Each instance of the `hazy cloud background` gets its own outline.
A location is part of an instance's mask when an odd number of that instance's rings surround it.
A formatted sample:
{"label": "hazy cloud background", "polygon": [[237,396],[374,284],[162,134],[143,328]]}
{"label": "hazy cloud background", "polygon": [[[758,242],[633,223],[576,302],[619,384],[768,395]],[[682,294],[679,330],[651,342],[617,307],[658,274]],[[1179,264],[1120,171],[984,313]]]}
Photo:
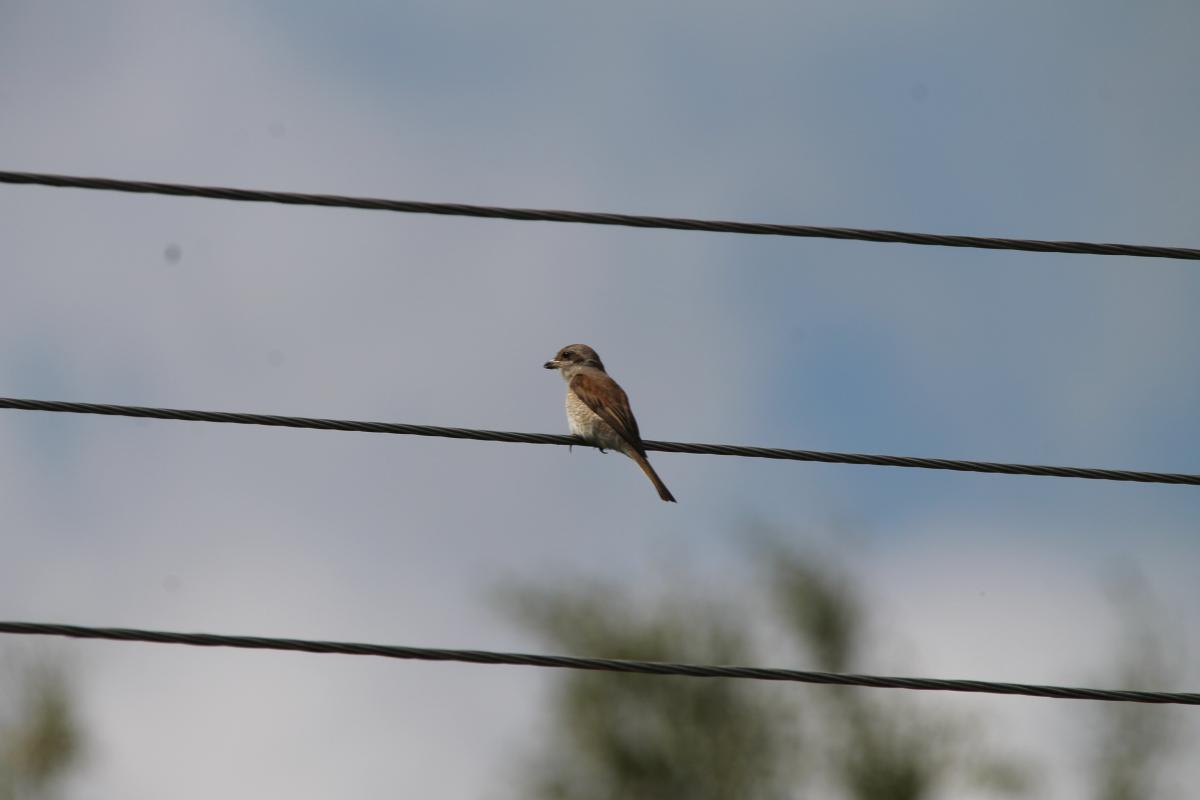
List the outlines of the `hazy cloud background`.
{"label": "hazy cloud background", "polygon": [[[0,3],[0,166],[9,169],[391,197],[963,233],[1197,246],[1200,109],[1194,4],[920,2],[558,5],[535,3]],[[593,343],[629,391],[647,437],[1199,473],[1200,273],[1188,262],[1006,253],[455,219],[0,186],[0,379],[3,395],[546,431],[564,431],[561,382],[539,364],[568,341]],[[1113,615],[1099,588],[1107,575],[1141,573],[1194,657],[1200,496],[1192,489],[657,455],[653,459],[681,504],[661,504],[634,467],[617,457],[551,448],[7,412],[0,413],[0,618],[503,649],[537,646],[492,606],[498,582],[557,573],[609,576],[649,590],[682,571],[735,600],[752,586],[738,539],[748,520],[772,525],[796,545],[840,548],[869,587],[880,642],[863,671],[1074,684],[1104,673]],[[537,727],[552,673],[99,643],[59,646],[78,665],[93,753],[77,796],[200,798],[235,791],[309,797],[423,790],[446,796],[502,795]],[[1056,797],[1081,797],[1075,751],[1085,717],[1065,703],[935,696],[923,702],[972,712],[1055,768],[1046,787]]]}

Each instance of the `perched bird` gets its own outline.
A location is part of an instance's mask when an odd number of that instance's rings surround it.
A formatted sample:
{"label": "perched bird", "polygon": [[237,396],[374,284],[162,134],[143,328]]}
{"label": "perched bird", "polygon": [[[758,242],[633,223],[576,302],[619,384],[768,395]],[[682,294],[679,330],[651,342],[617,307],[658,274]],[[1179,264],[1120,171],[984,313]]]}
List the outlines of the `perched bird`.
{"label": "perched bird", "polygon": [[558,369],[567,384],[566,412],[570,429],[573,434],[598,447],[603,452],[607,449],[618,450],[636,462],[653,484],[662,500],[672,502],[676,500],[648,462],[638,427],[625,392],[607,373],[599,357],[590,346],[573,343],[561,349],[551,361],[545,362],[545,369]]}

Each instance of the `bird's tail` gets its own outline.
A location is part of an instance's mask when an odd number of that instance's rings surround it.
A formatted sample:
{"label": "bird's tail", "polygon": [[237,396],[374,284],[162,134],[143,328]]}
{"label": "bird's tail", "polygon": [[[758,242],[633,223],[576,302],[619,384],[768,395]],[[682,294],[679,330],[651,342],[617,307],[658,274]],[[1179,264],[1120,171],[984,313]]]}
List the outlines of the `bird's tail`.
{"label": "bird's tail", "polygon": [[644,455],[631,449],[628,454],[640,467],[653,484],[658,493],[659,497],[664,501],[671,502],[677,502],[675,498],[661,480]]}

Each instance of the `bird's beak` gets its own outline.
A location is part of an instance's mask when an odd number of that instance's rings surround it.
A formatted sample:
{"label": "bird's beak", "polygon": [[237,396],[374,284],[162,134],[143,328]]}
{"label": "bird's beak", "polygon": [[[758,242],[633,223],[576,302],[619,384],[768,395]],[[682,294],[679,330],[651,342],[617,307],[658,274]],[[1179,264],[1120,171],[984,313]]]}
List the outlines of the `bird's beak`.
{"label": "bird's beak", "polygon": [[559,368],[559,363],[555,361],[551,360],[544,363],[544,369],[555,369]]}

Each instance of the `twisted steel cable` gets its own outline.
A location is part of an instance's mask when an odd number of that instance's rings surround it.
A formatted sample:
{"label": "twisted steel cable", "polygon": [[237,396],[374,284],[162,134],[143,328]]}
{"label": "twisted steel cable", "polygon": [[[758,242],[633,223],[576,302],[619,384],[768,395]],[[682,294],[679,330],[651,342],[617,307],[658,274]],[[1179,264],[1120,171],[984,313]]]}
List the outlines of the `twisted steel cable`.
{"label": "twisted steel cable", "polygon": [[984,681],[911,678],[737,666],[716,666],[681,663],[488,651],[432,648],[264,637],[236,636],[21,622],[0,622],[0,633],[215,647],[369,656],[424,661],[525,666],[706,678],[727,678],[880,688],[1016,695],[1058,699],[1075,699],[1158,704],[1200,705],[1200,694],[1151,691],[1112,690]]}
{"label": "twisted steel cable", "polygon": [[943,235],[884,230],[739,222],[733,221],[544,209],[518,208],[357,197],[339,195],[270,191],[24,172],[0,171],[0,183],[36,185],[163,195],[200,197],[239,201],[350,208],[440,215],[730,233],[831,239],[989,249],[1200,260],[1200,249],[1175,247],[1069,241],[1056,241],[953,235]]}
{"label": "twisted steel cable", "polygon": [[[0,408],[40,411],[297,428],[395,434],[516,443],[581,446],[595,446],[573,436],[512,432],[420,425],[228,412],[219,412],[0,397]],[[645,448],[651,451],[732,456],[786,460],[947,470],[999,474],[1040,476],[1150,483],[1200,485],[1200,475],[1194,474],[1051,466],[883,455],[646,440]]]}

